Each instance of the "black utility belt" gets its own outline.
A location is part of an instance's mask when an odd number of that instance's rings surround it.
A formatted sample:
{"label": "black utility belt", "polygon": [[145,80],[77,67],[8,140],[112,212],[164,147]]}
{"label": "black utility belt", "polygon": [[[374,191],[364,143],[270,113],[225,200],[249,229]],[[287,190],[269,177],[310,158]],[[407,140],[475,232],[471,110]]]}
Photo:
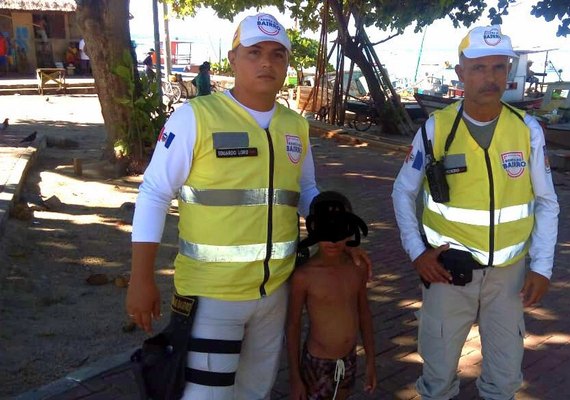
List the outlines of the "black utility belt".
{"label": "black utility belt", "polygon": [[487,265],[483,265],[474,260],[469,252],[454,249],[450,249],[439,254],[439,260],[447,271],[452,275],[452,284],[462,286],[472,281],[472,271],[477,270],[484,269],[488,267]]}

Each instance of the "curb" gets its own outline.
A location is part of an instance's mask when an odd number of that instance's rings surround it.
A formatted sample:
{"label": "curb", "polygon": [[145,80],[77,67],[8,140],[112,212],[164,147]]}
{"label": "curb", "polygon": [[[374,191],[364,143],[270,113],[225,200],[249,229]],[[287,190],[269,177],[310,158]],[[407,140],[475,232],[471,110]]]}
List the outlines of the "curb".
{"label": "curb", "polygon": [[84,399],[128,399],[139,400],[147,397],[140,390],[142,384],[131,366],[130,357],[136,349],[128,351],[104,358],[86,367],[77,370],[62,378],[35,389],[30,390],[15,397],[14,400],[74,400],[79,398]]}
{"label": "curb", "polygon": [[46,147],[47,142],[46,137],[42,135],[39,138],[36,145],[25,148],[18,148],[14,153],[17,159],[14,165],[11,169],[0,193],[0,235],[4,233],[6,222],[9,217],[12,208],[18,200],[24,182],[28,172],[37,157],[39,151]]}

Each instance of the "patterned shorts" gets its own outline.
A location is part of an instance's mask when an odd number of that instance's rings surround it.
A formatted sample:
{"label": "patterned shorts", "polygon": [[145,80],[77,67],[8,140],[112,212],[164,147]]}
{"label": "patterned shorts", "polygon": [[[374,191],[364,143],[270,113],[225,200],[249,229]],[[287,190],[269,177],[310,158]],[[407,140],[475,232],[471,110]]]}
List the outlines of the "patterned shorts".
{"label": "patterned shorts", "polygon": [[337,368],[337,362],[341,360],[344,364],[344,377],[342,377],[338,386],[339,389],[350,389],[354,387],[356,374],[356,347],[349,354],[342,358],[337,360],[333,359],[321,359],[313,356],[308,352],[306,343],[304,344],[301,362],[301,376],[307,390],[307,400],[318,400],[331,399],[335,391],[336,384],[335,377],[335,372]]}

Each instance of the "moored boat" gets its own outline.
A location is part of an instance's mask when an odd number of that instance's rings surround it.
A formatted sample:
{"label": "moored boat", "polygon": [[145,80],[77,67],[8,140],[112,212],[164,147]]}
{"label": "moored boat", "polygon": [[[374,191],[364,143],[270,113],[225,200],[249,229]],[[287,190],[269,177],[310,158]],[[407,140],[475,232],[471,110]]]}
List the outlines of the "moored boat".
{"label": "moored boat", "polygon": [[[515,50],[519,58],[512,58],[512,66],[507,79],[507,86],[502,98],[503,101],[515,107],[526,111],[530,111],[541,107],[544,94],[539,92],[532,93],[531,97],[526,95],[525,85],[527,80],[527,71],[528,55],[534,53],[544,52],[549,50]],[[463,87],[451,86],[442,95],[434,95],[430,93],[414,93],[415,98],[427,115],[436,110],[461,99],[463,95]]]}
{"label": "moored boat", "polygon": [[566,123],[554,124],[547,125],[545,130],[545,139],[548,145],[551,146],[558,147],[566,149],[570,149],[570,122]]}
{"label": "moored boat", "polygon": [[[414,93],[414,97],[426,114],[429,115],[434,111],[443,108],[449,104],[453,103],[462,99],[462,97],[457,96],[453,97],[439,96],[418,93]],[[508,101],[508,103],[514,107],[525,110],[531,110],[540,108],[542,101],[542,96],[538,97],[526,97],[522,100]]]}

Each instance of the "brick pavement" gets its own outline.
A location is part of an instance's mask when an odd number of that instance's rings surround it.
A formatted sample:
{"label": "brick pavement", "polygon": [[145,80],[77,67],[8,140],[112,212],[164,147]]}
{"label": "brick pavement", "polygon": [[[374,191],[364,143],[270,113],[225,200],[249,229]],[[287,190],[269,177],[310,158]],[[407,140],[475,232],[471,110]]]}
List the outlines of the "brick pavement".
{"label": "brick pavement", "polygon": [[[399,234],[392,211],[391,192],[393,183],[405,154],[393,147],[367,146],[313,136],[312,140],[319,187],[323,189],[338,189],[347,194],[353,203],[354,209],[367,221],[371,232],[362,245],[369,252],[374,264],[374,278],[369,287],[369,297],[372,310],[376,345],[376,361],[379,383],[377,392],[371,397],[362,392],[362,376],[360,374],[357,389],[351,399],[420,399],[414,389],[414,383],[421,370],[421,360],[416,351],[417,322],[413,314],[421,306],[421,292],[416,275],[400,245]],[[555,269],[550,291],[540,305],[528,309],[526,313],[526,330],[524,367],[525,383],[516,397],[520,400],[552,400],[570,397],[570,321],[564,317],[570,303],[570,224],[567,217],[570,197],[570,175],[554,171],[553,175],[561,207],[560,228]],[[480,372],[480,342],[477,328],[473,326],[463,350],[458,369],[461,380],[461,392],[459,399],[478,399],[475,380]],[[274,391],[274,399],[286,399],[288,394],[287,365],[283,359]],[[363,357],[359,357],[359,366],[362,367]]]}
{"label": "brick pavement", "polygon": [[[399,235],[393,216],[390,194],[393,182],[404,156],[404,147],[390,140],[382,140],[383,145],[375,145],[373,141],[367,146],[346,135],[337,135],[331,139],[312,136],[318,183],[321,189],[340,189],[350,197],[357,212],[369,223],[370,235],[362,241],[374,262],[374,278],[369,288],[376,344],[376,361],[379,383],[376,393],[372,397],[362,394],[361,378],[352,399],[419,399],[413,387],[421,369],[421,361],[416,351],[417,323],[413,314],[421,306],[421,293],[416,275],[400,246]],[[540,305],[526,311],[527,337],[525,341],[526,352],[524,362],[525,383],[516,399],[521,400],[550,400],[567,398],[570,391],[570,320],[563,318],[570,302],[570,270],[568,266],[570,254],[570,224],[567,219],[570,196],[570,177],[566,174],[553,172],[561,207],[560,229],[555,270],[550,292]],[[480,370],[480,344],[477,329],[473,328],[464,347],[459,367],[462,382],[460,399],[477,399],[474,381]],[[287,367],[284,356],[272,397],[277,400],[287,398],[288,392]],[[5,154],[1,154],[0,161],[2,168],[11,162]],[[363,357],[358,358],[362,368]]]}

